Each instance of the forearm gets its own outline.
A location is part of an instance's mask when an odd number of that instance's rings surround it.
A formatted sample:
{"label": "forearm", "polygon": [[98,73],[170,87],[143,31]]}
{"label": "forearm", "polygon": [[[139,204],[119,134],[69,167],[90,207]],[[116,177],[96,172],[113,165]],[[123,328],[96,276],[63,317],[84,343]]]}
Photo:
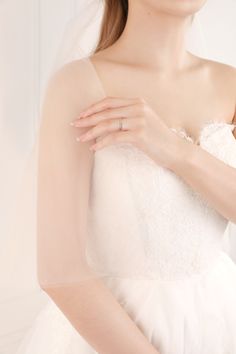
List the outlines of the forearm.
{"label": "forearm", "polygon": [[48,294],[69,320],[73,326],[90,345],[98,352],[102,354],[159,354],[158,350],[152,345],[119,303],[106,285],[99,279],[90,279],[77,284],[73,284],[63,287],[42,287],[44,291]]}
{"label": "forearm", "polygon": [[179,138],[175,146],[173,158],[171,160],[169,168],[178,175],[196,191],[200,193],[217,211],[227,219],[235,223],[236,223],[236,168],[228,165],[219,159],[215,157],[197,145],[188,142],[181,138]]}

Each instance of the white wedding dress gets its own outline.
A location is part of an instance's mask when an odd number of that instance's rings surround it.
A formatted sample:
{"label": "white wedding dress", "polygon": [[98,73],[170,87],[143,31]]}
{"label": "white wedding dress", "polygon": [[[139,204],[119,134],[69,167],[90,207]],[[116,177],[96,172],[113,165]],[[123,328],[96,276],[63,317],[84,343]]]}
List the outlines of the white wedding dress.
{"label": "white wedding dress", "polygon": [[[91,265],[96,269],[109,274],[104,280],[119,302],[161,354],[236,354],[236,265],[222,249],[223,237],[228,221],[215,210],[200,194],[196,192],[174,173],[158,165],[140,150],[129,143],[120,143],[95,152],[89,213],[89,229],[90,241],[89,254]],[[39,314],[16,354],[96,354],[94,350],[73,327],[51,299]],[[235,125],[212,120],[201,129],[199,146],[226,163],[236,168],[236,140],[232,133]],[[194,143],[184,130],[173,130],[178,135]]]}

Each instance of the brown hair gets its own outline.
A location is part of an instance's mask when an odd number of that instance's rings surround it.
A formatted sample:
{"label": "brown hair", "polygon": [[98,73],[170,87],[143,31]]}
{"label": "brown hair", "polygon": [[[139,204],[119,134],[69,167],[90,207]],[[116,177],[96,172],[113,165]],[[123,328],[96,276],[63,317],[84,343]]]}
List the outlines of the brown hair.
{"label": "brown hair", "polygon": [[[104,0],[105,4],[101,27],[99,39],[94,52],[95,53],[106,48],[115,43],[122,33],[125,27],[127,21],[128,13],[128,0]],[[192,15],[191,24],[194,19],[194,15]]]}
{"label": "brown hair", "polygon": [[128,0],[105,0],[105,5],[103,17],[101,25],[101,28],[99,40],[94,52],[95,53],[108,47],[114,43],[118,39],[122,33],[125,27],[127,19],[128,13]]}

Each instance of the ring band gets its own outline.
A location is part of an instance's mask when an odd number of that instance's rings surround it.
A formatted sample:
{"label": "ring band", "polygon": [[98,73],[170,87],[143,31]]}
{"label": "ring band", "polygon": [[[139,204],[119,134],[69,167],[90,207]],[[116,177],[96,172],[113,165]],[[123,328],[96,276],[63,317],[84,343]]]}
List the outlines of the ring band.
{"label": "ring band", "polygon": [[120,118],[119,121],[119,130],[123,130],[124,129],[123,124],[123,118]]}

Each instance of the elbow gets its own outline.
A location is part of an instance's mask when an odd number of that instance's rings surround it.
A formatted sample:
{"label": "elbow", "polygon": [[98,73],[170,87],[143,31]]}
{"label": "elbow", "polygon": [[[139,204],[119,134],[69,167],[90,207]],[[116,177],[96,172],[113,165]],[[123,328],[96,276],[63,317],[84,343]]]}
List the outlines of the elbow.
{"label": "elbow", "polygon": [[41,289],[45,291],[47,287],[46,284],[38,279],[38,284]]}
{"label": "elbow", "polygon": [[47,292],[48,286],[38,275],[37,279],[38,285],[43,291]]}
{"label": "elbow", "polygon": [[44,292],[48,292],[49,286],[49,285],[46,280],[44,275],[43,277],[42,274],[40,274],[39,268],[37,271],[37,281],[38,285]]}
{"label": "elbow", "polygon": [[47,295],[53,299],[53,296],[57,295],[61,290],[63,287],[61,284],[55,281],[49,281],[48,277],[45,278],[45,274],[42,276],[38,271],[37,276],[37,281],[39,286]]}
{"label": "elbow", "polygon": [[55,297],[56,289],[54,286],[47,284],[43,281],[38,279],[38,284],[41,290],[53,300],[54,300],[53,294]]}
{"label": "elbow", "polygon": [[52,288],[53,283],[52,281],[55,277],[52,276],[54,270],[49,267],[48,264],[48,259],[46,259],[44,254],[40,254],[40,252],[38,252],[37,257],[36,275],[36,279],[39,287],[41,289],[45,292],[48,293],[50,288]]}

